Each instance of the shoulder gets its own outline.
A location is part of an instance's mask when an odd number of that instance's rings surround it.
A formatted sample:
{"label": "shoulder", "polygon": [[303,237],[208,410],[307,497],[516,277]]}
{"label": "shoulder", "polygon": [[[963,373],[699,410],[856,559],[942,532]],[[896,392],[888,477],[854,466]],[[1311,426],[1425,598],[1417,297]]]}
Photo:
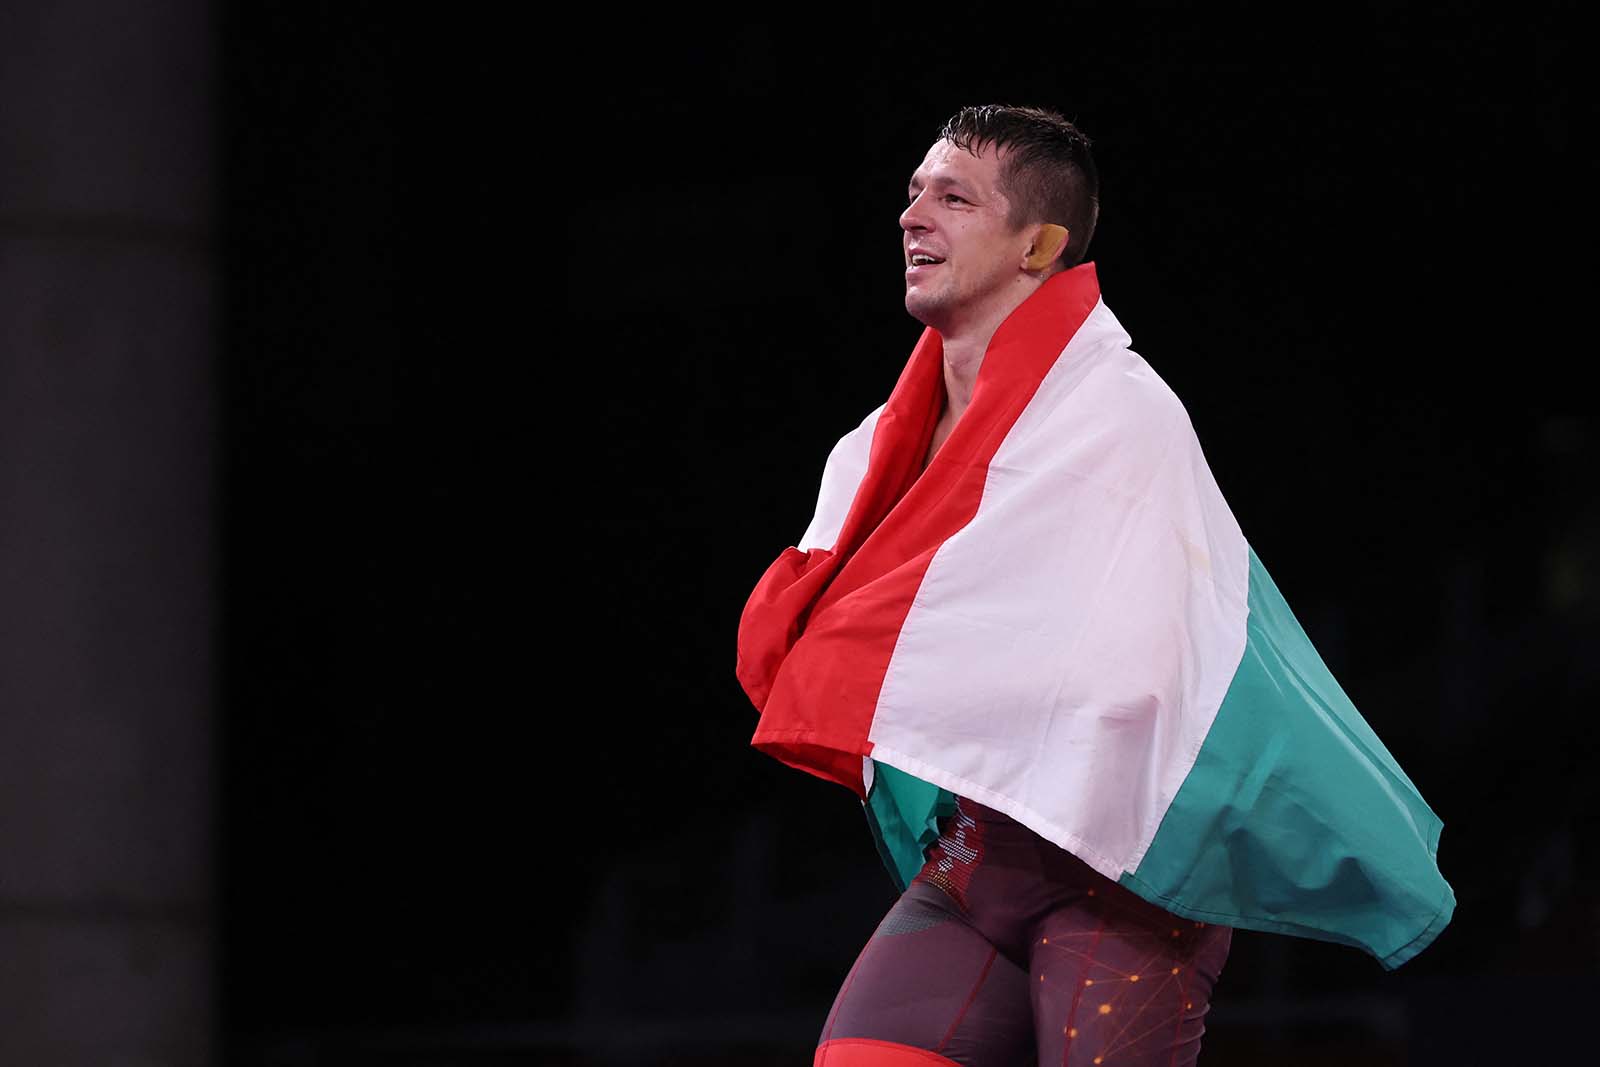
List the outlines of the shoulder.
{"label": "shoulder", "polygon": [[870,449],[870,445],[879,419],[888,404],[884,403],[875,408],[864,417],[857,425],[846,432],[839,438],[830,451],[829,457],[830,461],[850,457],[860,453],[861,462],[865,463],[865,455]]}
{"label": "shoulder", "polygon": [[1143,453],[1153,460],[1177,447],[1188,449],[1196,437],[1187,409],[1179,397],[1146,360],[1131,348],[1130,338],[1111,320],[1114,329],[1101,328],[1089,337],[1093,349],[1085,354],[1085,371],[1076,389],[1079,411],[1096,431],[1112,437],[1121,447]]}
{"label": "shoulder", "polygon": [[862,419],[860,423],[840,437],[829,452],[825,473],[825,477],[832,471],[857,480],[865,470],[869,458],[872,440],[879,419],[886,406],[886,402],[875,408]]}

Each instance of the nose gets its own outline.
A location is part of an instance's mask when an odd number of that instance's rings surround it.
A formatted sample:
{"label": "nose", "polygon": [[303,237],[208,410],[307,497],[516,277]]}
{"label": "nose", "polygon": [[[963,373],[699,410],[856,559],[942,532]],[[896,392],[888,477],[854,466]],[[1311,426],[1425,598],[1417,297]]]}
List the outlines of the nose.
{"label": "nose", "polygon": [[918,194],[901,214],[899,221],[901,228],[908,232],[921,231],[929,228],[929,221],[922,207],[925,192]]}

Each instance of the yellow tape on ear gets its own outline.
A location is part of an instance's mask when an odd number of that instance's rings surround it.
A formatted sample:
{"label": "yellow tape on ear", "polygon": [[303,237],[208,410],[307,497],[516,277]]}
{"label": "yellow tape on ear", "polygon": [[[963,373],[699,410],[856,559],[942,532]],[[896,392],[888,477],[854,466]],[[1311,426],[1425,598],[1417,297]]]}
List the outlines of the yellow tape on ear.
{"label": "yellow tape on ear", "polygon": [[1043,270],[1053,263],[1064,247],[1068,239],[1069,231],[1058,224],[1042,224],[1040,232],[1025,262],[1027,270]]}

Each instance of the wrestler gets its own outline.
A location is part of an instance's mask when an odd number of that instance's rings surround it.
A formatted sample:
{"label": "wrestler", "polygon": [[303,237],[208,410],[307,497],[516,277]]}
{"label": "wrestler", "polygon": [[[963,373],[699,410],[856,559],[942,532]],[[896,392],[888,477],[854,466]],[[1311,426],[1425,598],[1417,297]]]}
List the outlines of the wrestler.
{"label": "wrestler", "polygon": [[814,1063],[831,1067],[1051,1064],[1127,1067],[1193,1064],[1234,926],[1359,945],[1392,969],[1419,953],[1447,924],[1455,902],[1434,861],[1441,824],[1329,674],[1222,500],[1182,406],[1142,359],[1103,302],[1087,251],[1098,214],[1098,179],[1087,138],[1062,116],[1038,108],[964,108],[945,125],[910,179],[902,225],[907,310],[927,327],[892,395],[829,455],[812,525],[763,575],[740,618],[738,677],[762,715],[752,743],[775,758],[855,790],[901,894],[845,978],[822,1030]]}

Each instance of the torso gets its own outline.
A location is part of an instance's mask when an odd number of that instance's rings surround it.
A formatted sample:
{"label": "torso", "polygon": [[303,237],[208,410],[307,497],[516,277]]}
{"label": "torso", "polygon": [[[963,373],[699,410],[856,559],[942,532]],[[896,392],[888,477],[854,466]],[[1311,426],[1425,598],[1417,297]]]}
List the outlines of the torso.
{"label": "torso", "polygon": [[956,421],[951,415],[950,409],[946,407],[934,430],[928,450],[922,462],[922,470],[926,470],[934,455],[948,437]]}

